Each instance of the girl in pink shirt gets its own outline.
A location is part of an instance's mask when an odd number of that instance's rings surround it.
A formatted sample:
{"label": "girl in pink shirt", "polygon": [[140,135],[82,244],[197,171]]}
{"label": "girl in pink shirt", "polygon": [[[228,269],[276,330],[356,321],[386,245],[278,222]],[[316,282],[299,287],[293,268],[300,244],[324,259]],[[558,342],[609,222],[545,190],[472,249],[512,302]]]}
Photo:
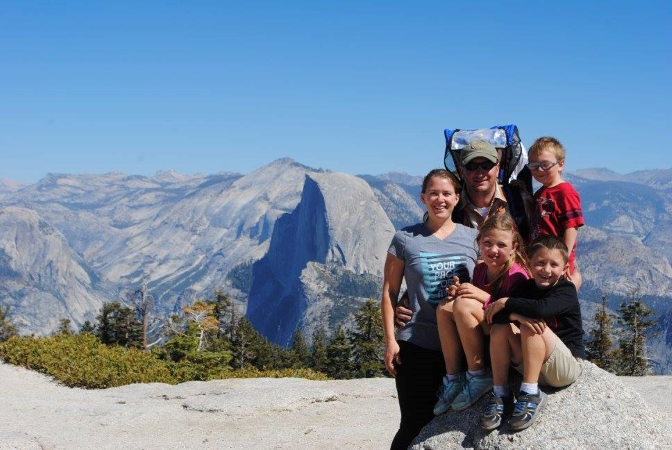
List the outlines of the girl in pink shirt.
{"label": "girl in pink shirt", "polygon": [[[485,335],[489,334],[490,325],[486,323],[484,311],[485,306],[501,297],[506,297],[517,284],[529,278],[524,249],[524,242],[517,230],[513,219],[508,212],[489,216],[479,229],[477,240],[480,250],[480,263],[475,267],[471,283],[459,283],[459,279],[449,289],[448,296],[437,308],[437,325],[446,367],[446,374],[439,392],[439,399],[434,409],[436,416],[450,409],[460,411],[469,407],[492,388],[492,378],[485,361]],[[461,365],[466,355],[467,367],[466,373]]]}

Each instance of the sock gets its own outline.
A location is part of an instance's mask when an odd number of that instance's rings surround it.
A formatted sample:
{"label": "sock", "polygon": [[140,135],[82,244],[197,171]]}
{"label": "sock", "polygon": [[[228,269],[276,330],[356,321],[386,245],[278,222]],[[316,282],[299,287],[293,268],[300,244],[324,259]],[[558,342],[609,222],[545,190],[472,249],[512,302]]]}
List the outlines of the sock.
{"label": "sock", "polygon": [[477,370],[476,371],[468,370],[469,375],[473,377],[480,377],[486,375],[486,371],[483,367],[483,369]]}
{"label": "sock", "polygon": [[493,386],[494,395],[501,398],[510,396],[510,389],[508,385],[498,386],[494,385],[496,386]]}
{"label": "sock", "polygon": [[523,383],[525,382],[521,383],[520,391],[531,395],[535,395],[539,394],[538,383]]}
{"label": "sock", "polygon": [[456,373],[458,374],[446,374],[446,376],[445,376],[448,381],[452,381],[457,379],[461,377],[462,374],[460,373]]}

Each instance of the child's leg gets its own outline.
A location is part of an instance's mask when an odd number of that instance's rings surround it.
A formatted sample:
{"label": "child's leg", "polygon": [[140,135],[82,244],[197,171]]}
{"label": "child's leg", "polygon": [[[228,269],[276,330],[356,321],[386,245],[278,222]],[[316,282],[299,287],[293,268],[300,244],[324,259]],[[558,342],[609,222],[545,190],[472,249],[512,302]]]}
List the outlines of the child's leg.
{"label": "child's leg", "polygon": [[456,325],[454,320],[453,311],[454,301],[447,301],[443,300],[437,308],[436,313],[437,325],[440,339],[441,347],[445,362],[446,369],[446,373],[452,375],[460,373],[462,370],[461,364],[462,356],[462,347]]}
{"label": "child's leg", "polygon": [[506,386],[508,383],[508,374],[511,362],[517,365],[523,360],[523,356],[520,338],[520,330],[513,323],[509,324],[496,324],[492,326],[490,336],[490,355],[493,379],[494,386]]}
{"label": "child's leg", "polygon": [[467,360],[468,370],[474,372],[484,369],[484,334],[481,324],[485,321],[485,317],[482,303],[476,300],[459,297],[454,300],[453,315],[463,350]]}
{"label": "child's leg", "polygon": [[546,394],[538,388],[538,382],[542,366],[552,353],[556,345],[557,337],[547,326],[542,333],[538,334],[532,329],[527,326],[522,326],[520,330],[523,359],[523,381],[521,385],[520,394],[517,398],[512,416],[507,423],[510,431],[520,431],[530,426],[536,419],[540,410],[544,407],[546,400]]}
{"label": "child's leg", "polygon": [[492,430],[500,426],[507,409],[512,408],[513,400],[508,384],[508,374],[511,361],[519,363],[522,359],[522,351],[519,330],[514,324],[496,324],[491,327],[490,338],[490,345],[491,363],[493,375],[493,392],[481,418],[480,425],[482,429]]}
{"label": "child's leg", "polygon": [[547,326],[542,334],[538,334],[526,327],[520,328],[520,339],[521,343],[524,368],[523,373],[523,383],[536,384],[538,383],[541,368],[544,362],[549,358],[555,347],[557,337]]}

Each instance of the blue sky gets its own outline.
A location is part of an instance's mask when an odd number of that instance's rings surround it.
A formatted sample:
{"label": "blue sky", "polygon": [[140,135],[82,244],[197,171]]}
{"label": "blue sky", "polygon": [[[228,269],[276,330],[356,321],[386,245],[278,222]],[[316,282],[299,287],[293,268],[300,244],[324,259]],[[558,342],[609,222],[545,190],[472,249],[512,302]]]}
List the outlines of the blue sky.
{"label": "blue sky", "polygon": [[78,174],[116,172],[147,175],[170,168],[182,173],[250,172],[283,156],[308,166],[355,174],[378,174],[397,170],[420,176],[443,162],[443,128],[476,128],[515,123],[527,148],[539,135],[555,135],[567,148],[567,170],[602,166],[623,174],[645,169],[672,168],[671,128],[672,110],[672,6],[667,2],[476,2],[340,1],[336,2],[116,1],[8,1],[0,7],[0,178],[34,183],[48,173]]}

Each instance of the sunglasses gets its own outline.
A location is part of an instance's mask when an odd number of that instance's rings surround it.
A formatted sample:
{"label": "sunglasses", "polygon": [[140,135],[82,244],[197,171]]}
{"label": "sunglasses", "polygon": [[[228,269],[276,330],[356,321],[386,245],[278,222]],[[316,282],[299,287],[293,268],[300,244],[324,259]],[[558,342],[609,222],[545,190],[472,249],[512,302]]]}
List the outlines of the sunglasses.
{"label": "sunglasses", "polygon": [[541,169],[544,170],[548,170],[550,169],[559,163],[559,161],[552,162],[550,161],[541,161],[543,162],[533,163],[528,163],[527,165],[530,170],[537,170]]}
{"label": "sunglasses", "polygon": [[480,163],[472,161],[464,165],[465,169],[469,171],[474,171],[480,168],[486,171],[488,171],[492,169],[496,164],[491,161],[487,160],[486,161],[480,162]]}

